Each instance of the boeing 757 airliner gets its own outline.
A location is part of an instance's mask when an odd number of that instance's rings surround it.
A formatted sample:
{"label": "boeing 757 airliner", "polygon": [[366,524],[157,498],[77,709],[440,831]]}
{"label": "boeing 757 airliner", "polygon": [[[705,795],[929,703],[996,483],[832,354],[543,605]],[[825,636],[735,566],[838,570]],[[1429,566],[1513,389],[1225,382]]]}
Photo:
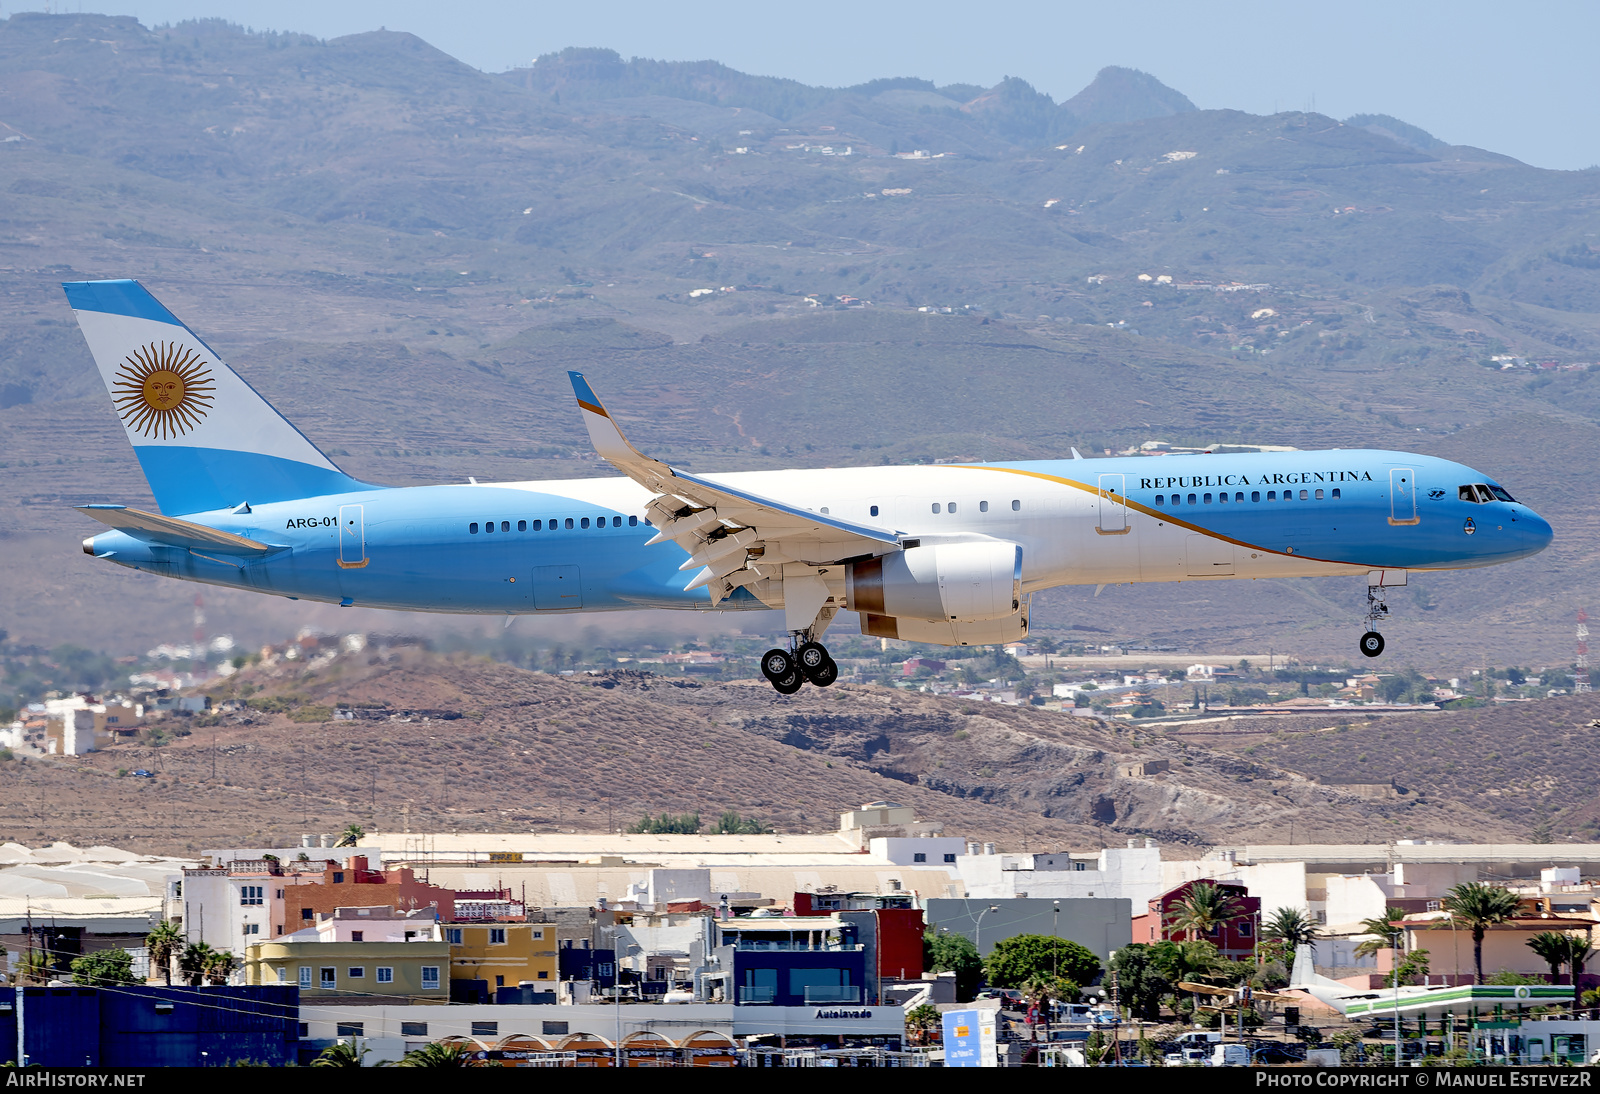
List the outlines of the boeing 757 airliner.
{"label": "boeing 757 airliner", "polygon": [[388,488],[347,476],[135,280],[68,282],[66,293],[161,513],[105,503],[78,508],[112,529],[84,541],[84,553],[138,570],[194,581],[348,606],[479,614],[551,614],[646,608],[706,610],[782,609],[791,641],[763,656],[762,671],[782,694],[832,683],[838,672],[821,639],[839,610],[857,611],[864,634],[953,646],[1004,643],[1028,635],[1031,593],[1056,586],[1349,575],[1367,579],[1366,629],[1358,644],[1369,658],[1383,652],[1384,589],[1406,583],[1411,572],[1484,566],[1532,556],[1553,538],[1550,525],[1488,476],[1456,462],[1396,451],[1344,450],[1060,460],[1009,463],[692,474],[643,455],[630,444],[582,374],[570,374],[580,414],[596,450],[622,477]]}

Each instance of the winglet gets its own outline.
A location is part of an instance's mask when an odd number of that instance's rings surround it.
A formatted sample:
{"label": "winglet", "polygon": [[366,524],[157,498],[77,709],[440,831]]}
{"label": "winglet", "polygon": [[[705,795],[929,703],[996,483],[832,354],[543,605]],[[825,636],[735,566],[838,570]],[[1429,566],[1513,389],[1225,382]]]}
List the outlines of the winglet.
{"label": "winglet", "polygon": [[633,479],[658,492],[665,489],[661,484],[671,479],[673,473],[668,466],[641,454],[626,438],[581,373],[569,372],[577,403],[594,448],[599,455]]}

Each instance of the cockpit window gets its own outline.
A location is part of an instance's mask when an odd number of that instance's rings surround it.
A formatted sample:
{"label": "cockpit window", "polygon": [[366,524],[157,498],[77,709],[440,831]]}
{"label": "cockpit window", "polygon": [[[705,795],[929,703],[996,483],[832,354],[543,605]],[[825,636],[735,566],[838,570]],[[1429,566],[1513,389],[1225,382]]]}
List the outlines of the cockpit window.
{"label": "cockpit window", "polygon": [[1483,484],[1477,484],[1476,487],[1480,503],[1488,503],[1495,500],[1493,493],[1487,485]]}
{"label": "cockpit window", "polygon": [[1474,503],[1478,503],[1478,499],[1474,485],[1462,485],[1458,487],[1458,494],[1459,500]]}
{"label": "cockpit window", "polygon": [[1489,488],[1495,497],[1502,501],[1509,502],[1514,502],[1515,500],[1507,491],[1500,487],[1492,484]]}
{"label": "cockpit window", "polygon": [[1477,504],[1488,503],[1498,500],[1508,502],[1515,502],[1514,498],[1501,487],[1484,484],[1470,484],[1458,486],[1458,495],[1459,499]]}

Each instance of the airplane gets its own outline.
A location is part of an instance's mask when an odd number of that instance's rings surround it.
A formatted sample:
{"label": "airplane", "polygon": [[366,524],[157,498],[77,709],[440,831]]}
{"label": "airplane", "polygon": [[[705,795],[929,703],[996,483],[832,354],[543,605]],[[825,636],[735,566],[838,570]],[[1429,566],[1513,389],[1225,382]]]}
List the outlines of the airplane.
{"label": "airplane", "polygon": [[83,541],[84,553],[132,569],[197,582],[345,606],[512,616],[636,609],[783,610],[789,641],[762,656],[761,671],[781,694],[833,683],[839,669],[821,639],[840,610],[857,612],[865,635],[951,646],[1002,644],[1028,636],[1032,593],[1059,586],[1364,575],[1368,609],[1358,647],[1368,658],[1382,654],[1387,589],[1407,584],[1409,574],[1499,564],[1535,555],[1552,541],[1550,524],[1488,476],[1459,463],[1401,451],[1345,450],[1187,455],[985,463],[693,474],[640,453],[582,374],[569,375],[593,447],[622,477],[387,488],[346,475],[136,280],[65,282],[64,290],[155,498],[159,514],[107,503],[76,507],[111,529]]}

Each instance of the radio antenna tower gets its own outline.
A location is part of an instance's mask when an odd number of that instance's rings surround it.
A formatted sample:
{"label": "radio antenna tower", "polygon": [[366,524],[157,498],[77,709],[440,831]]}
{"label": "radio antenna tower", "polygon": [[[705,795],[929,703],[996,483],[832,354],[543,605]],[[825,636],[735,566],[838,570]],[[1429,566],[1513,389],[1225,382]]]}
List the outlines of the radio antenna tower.
{"label": "radio antenna tower", "polygon": [[1589,693],[1591,689],[1589,672],[1587,639],[1589,632],[1586,625],[1587,619],[1586,609],[1579,609],[1577,616],[1576,639],[1576,656],[1574,678],[1574,693]]}

